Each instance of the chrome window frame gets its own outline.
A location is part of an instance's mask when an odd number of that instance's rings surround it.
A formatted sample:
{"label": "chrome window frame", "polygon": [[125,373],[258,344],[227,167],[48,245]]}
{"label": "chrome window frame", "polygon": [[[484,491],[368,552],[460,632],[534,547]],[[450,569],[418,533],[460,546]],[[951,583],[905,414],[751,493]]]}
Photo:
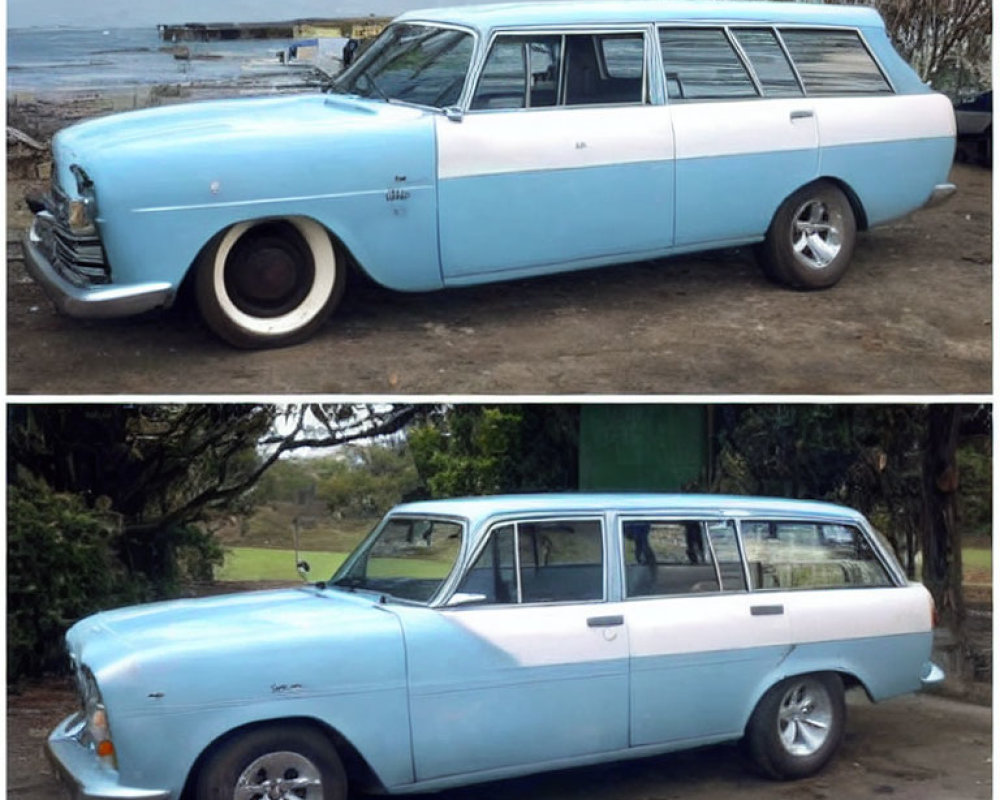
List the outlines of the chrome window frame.
{"label": "chrome window frame", "polygon": [[[464,560],[463,567],[446,594],[441,596],[435,606],[456,610],[492,608],[523,608],[604,603],[609,602],[609,572],[608,565],[610,558],[608,528],[604,513],[599,511],[572,512],[550,513],[542,512],[502,514],[484,521],[479,540]],[[518,523],[563,522],[596,522],[600,525],[602,564],[602,598],[582,600],[522,602],[520,567],[519,534]],[[447,606],[447,601],[456,592],[487,546],[496,530],[506,525],[514,525],[514,564],[517,587],[517,601],[508,603],[493,603]]]}
{"label": "chrome window frame", "polygon": [[[774,24],[773,27],[800,80],[806,97],[818,98],[837,97],[883,97],[888,94],[894,95],[898,92],[890,76],[868,43],[861,28],[856,26],[815,25],[803,23],[796,24]],[[855,34],[867,54],[885,82],[888,88],[888,92],[856,92],[825,94],[811,94],[807,89],[796,64],[781,34],[782,30],[851,32]]]}
{"label": "chrome window frame", "polygon": [[[856,519],[846,519],[833,516],[828,517],[795,515],[783,516],[758,513],[741,516],[738,521],[738,532],[745,565],[748,590],[753,593],[816,591],[834,591],[868,589],[889,589],[907,585],[905,578],[901,581],[900,576],[893,564],[895,559],[888,559],[877,537],[872,534],[866,522]],[[883,586],[860,585],[828,586],[782,587],[767,588],[755,587],[750,579],[749,562],[745,552],[742,527],[743,523],[767,523],[817,525],[839,525],[855,529],[866,541],[884,572],[888,582]]]}
{"label": "chrome window frame", "polygon": [[[715,597],[725,595],[747,594],[751,591],[746,558],[743,549],[737,520],[720,512],[703,512],[689,513],[669,511],[654,511],[647,513],[631,510],[627,513],[619,513],[615,515],[619,556],[617,565],[621,591],[621,601],[625,602],[688,597]],[[624,525],[630,522],[653,522],[672,523],[693,522],[701,525],[703,534],[708,540],[719,588],[717,591],[707,592],[629,596],[627,578],[626,551],[624,539]],[[744,578],[744,587],[740,589],[726,589],[722,581],[721,570],[716,553],[706,526],[713,522],[732,522]]]}
{"label": "chrome window frame", "polygon": [[[655,62],[651,57],[656,37],[652,35],[654,26],[650,23],[593,26],[583,23],[564,25],[508,26],[492,29],[477,64],[470,72],[466,87],[467,95],[461,98],[459,106],[464,114],[486,114],[575,110],[579,109],[644,107],[662,105],[652,95],[650,88]],[[496,40],[503,36],[561,36],[560,62],[556,105],[518,108],[474,109],[470,105],[482,78],[482,73]],[[643,73],[641,85],[641,100],[637,102],[602,103],[571,105],[565,105],[566,61],[565,37],[576,35],[616,35],[620,34],[636,34],[642,37],[644,53],[643,58]]]}

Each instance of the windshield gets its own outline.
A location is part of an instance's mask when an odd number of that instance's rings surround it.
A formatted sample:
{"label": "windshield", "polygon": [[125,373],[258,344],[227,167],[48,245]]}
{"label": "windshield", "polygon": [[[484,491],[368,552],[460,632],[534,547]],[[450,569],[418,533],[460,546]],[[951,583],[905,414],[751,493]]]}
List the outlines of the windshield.
{"label": "windshield", "polygon": [[397,100],[424,106],[443,108],[456,104],[462,91],[473,50],[473,37],[469,32],[420,24],[395,24],[389,26],[364,53],[353,67],[335,80],[331,87],[333,91],[388,101]]}
{"label": "windshield", "polygon": [[376,532],[362,543],[332,578],[331,583],[342,588],[374,591],[402,599],[425,603],[433,597],[453,569],[461,548],[464,527],[460,522],[417,516],[397,516],[388,518]]}

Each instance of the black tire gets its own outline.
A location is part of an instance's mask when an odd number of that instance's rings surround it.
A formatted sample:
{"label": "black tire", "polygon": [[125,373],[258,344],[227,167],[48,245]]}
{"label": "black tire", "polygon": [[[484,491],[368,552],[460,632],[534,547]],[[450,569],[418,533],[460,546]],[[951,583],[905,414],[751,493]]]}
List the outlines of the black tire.
{"label": "black tire", "polygon": [[773,686],[760,700],[747,727],[745,741],[746,750],[762,773],[769,777],[784,780],[808,777],[821,770],[837,751],[843,738],[846,715],[843,684],[840,677],[833,673],[812,673],[785,679]]}
{"label": "black tire", "polygon": [[[319,731],[303,726],[288,724],[275,724],[238,734],[226,741],[207,757],[197,776],[195,800],[233,800],[236,787],[241,782],[254,786],[267,787],[265,782],[288,781],[289,794],[304,800],[344,800],[347,796],[347,779],[341,760],[332,745]],[[267,793],[264,787],[260,796],[266,799]]]}
{"label": "black tire", "polygon": [[305,340],[323,324],[341,300],[345,285],[346,263],[325,229],[314,221],[302,217],[240,223],[231,227],[215,238],[205,250],[196,266],[195,293],[201,316],[212,331],[233,346],[250,349],[287,346]]}
{"label": "black tire", "polygon": [[857,223],[850,201],[838,187],[826,181],[817,181],[798,190],[786,199],[775,214],[764,240],[757,250],[758,259],[766,276],[772,280],[799,289],[813,290],[827,288],[837,283],[848,268],[856,240]]}

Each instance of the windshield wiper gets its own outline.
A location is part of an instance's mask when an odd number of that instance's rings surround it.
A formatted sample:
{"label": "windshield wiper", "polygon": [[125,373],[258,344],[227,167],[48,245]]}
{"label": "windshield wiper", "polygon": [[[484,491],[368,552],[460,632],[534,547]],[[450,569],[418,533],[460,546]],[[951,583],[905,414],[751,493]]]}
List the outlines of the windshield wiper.
{"label": "windshield wiper", "polygon": [[376,82],[372,76],[367,72],[365,72],[360,75],[365,78],[370,86],[376,91],[381,98],[387,102],[391,102],[390,98]]}
{"label": "windshield wiper", "polygon": [[359,588],[364,588],[367,581],[365,578],[356,576],[345,576],[337,580],[330,582],[329,585],[341,587],[354,591]]}

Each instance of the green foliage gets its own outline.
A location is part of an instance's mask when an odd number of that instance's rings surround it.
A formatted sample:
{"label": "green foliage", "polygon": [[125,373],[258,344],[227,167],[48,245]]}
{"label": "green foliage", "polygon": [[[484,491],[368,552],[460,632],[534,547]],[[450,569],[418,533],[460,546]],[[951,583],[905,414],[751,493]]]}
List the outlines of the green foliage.
{"label": "green foliage", "polygon": [[117,520],[107,514],[87,509],[77,496],[53,493],[40,483],[7,488],[7,577],[7,596],[8,682],[15,682],[27,676],[66,668],[62,634],[79,618],[103,608],[135,602],[149,597],[152,589],[143,575],[128,572],[117,556],[118,532]]}
{"label": "green foliage", "polygon": [[959,480],[958,499],[959,519],[964,531],[974,536],[992,536],[992,450],[990,436],[972,438],[960,444],[957,453]]}
{"label": "green foliage", "polygon": [[572,490],[577,488],[579,410],[575,407],[547,405],[506,405],[502,406],[457,406],[441,417],[411,429],[408,442],[418,472],[428,493],[434,497],[472,496],[508,492]]}
{"label": "green foliage", "polygon": [[415,490],[420,481],[408,448],[396,445],[369,445],[349,448],[347,459],[326,462],[327,469],[317,488],[317,496],[326,502],[331,511],[339,517],[354,518],[380,516]]}

